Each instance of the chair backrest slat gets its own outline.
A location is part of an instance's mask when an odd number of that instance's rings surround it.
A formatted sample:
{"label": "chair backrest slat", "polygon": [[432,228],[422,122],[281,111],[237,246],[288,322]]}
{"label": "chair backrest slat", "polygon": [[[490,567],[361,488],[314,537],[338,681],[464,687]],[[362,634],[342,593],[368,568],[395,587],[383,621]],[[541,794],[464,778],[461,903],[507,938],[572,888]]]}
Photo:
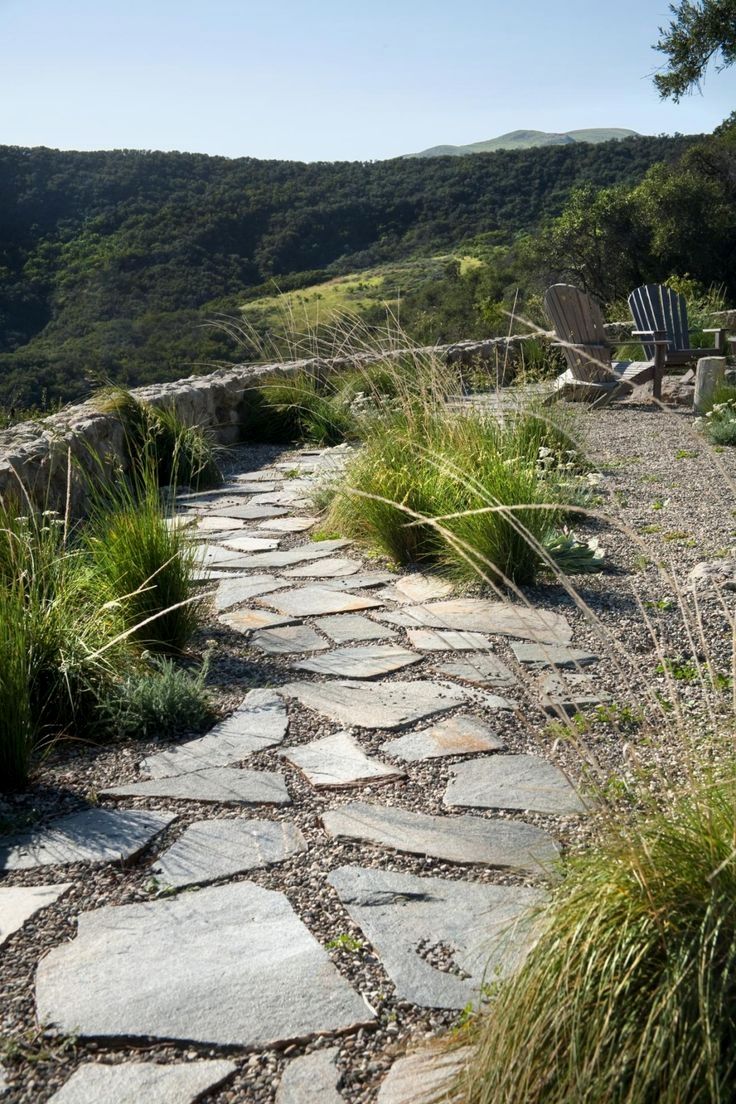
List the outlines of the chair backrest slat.
{"label": "chair backrest slat", "polygon": [[[684,351],[690,349],[687,309],[685,297],[665,285],[650,284],[634,289],[628,300],[633,320],[638,330],[664,330],[669,343],[669,351]],[[654,347],[645,344],[646,355],[650,358],[654,356]]]}
{"label": "chair backrest slat", "polygon": [[560,342],[586,346],[586,349],[563,348],[568,365],[575,379],[586,381],[610,382],[616,378],[610,367],[610,349],[607,343],[602,313],[597,303],[574,285],[556,284],[548,288],[544,298],[545,309],[552,322]]}

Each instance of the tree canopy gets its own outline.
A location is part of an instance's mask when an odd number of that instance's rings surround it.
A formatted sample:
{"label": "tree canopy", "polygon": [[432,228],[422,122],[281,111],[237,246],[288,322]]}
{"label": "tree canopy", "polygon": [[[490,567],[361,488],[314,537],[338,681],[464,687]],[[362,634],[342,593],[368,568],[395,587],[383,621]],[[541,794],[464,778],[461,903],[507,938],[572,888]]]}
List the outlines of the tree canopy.
{"label": "tree canopy", "polygon": [[679,4],[670,4],[670,10],[674,18],[668,27],[659,29],[660,37],[654,48],[667,56],[667,65],[663,72],[655,74],[654,81],[662,98],[671,98],[677,101],[700,85],[710,62],[715,59],[717,71],[727,67],[736,62],[736,0],[680,0]]}

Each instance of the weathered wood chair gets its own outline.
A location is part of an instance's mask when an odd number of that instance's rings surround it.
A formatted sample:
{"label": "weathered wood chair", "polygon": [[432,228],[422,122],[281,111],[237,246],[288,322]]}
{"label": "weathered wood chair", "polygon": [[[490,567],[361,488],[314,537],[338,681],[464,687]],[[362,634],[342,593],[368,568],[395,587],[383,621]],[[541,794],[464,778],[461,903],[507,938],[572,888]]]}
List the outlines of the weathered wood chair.
{"label": "weathered wood chair", "polygon": [[627,299],[636,328],[632,335],[643,340],[646,356],[653,356],[652,345],[646,338],[653,333],[656,338],[666,338],[667,344],[665,351],[665,369],[684,367],[702,357],[726,355],[726,331],[722,328],[707,329],[703,332],[714,334],[714,347],[692,348],[690,344],[690,334],[686,302],[684,296],[665,285],[649,284],[635,289]]}
{"label": "weathered wood chair", "polygon": [[547,289],[544,299],[545,309],[553,324],[558,340],[553,347],[561,348],[569,366],[555,381],[555,391],[551,399],[571,399],[575,401],[590,401],[593,407],[599,407],[631,393],[635,386],[653,379],[656,398],[661,386],[665,340],[654,333],[648,334],[654,349],[651,359],[645,362],[613,361],[613,345],[607,340],[602,313],[597,303],[574,285],[556,284]]}

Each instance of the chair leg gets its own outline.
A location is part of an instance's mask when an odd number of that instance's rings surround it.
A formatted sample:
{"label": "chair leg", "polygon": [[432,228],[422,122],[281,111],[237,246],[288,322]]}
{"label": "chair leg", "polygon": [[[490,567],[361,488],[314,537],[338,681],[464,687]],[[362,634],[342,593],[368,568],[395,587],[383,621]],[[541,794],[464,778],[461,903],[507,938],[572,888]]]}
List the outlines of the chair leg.
{"label": "chair leg", "polygon": [[655,344],[655,350],[653,370],[653,398],[658,401],[661,401],[662,395],[662,381],[665,368],[666,350],[664,346],[659,344]]}

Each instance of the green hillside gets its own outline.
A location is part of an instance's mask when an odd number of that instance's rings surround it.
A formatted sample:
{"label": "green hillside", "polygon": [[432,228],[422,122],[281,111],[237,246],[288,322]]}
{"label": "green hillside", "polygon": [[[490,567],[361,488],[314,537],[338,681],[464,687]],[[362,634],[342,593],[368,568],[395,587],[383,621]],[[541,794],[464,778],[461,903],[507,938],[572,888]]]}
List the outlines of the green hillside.
{"label": "green hillside", "polygon": [[406,156],[412,158],[429,158],[443,156],[463,156],[469,154],[493,152],[500,150],[515,150],[580,143],[590,143],[595,144],[638,136],[636,131],[620,128],[593,128],[557,133],[552,133],[535,130],[519,130],[510,132],[489,140],[463,145],[440,145]]}

